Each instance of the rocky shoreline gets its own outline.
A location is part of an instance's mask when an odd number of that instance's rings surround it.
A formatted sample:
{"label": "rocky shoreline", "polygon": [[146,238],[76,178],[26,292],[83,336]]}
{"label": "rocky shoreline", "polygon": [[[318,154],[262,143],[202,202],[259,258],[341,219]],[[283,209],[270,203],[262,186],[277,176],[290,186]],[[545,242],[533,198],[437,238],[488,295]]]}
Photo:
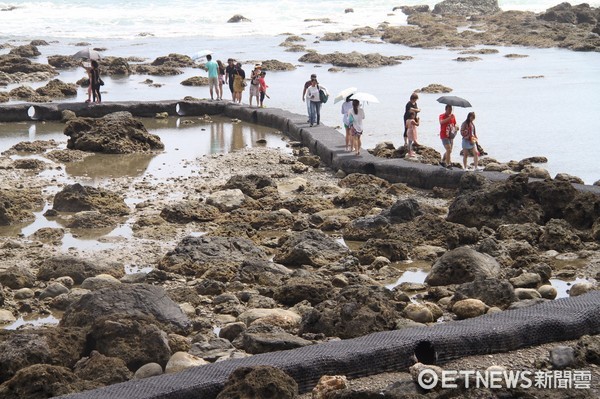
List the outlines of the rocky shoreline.
{"label": "rocky shoreline", "polygon": [[[138,122],[120,114],[96,121],[76,117],[66,124],[70,149],[58,151],[56,142],[20,143],[1,158],[2,226],[27,220],[46,203],[51,204],[45,215],[63,227],[40,229],[29,236],[2,236],[0,282],[1,319],[7,323],[24,314],[62,314],[60,325],[0,331],[0,393],[7,398],[41,398],[38,388],[43,383],[46,395],[59,395],[229,359],[365,335],[369,333],[479,316],[552,300],[558,294],[550,279],[579,277],[587,280],[571,286],[571,297],[596,289],[600,274],[600,196],[575,190],[569,182],[558,180],[531,181],[521,173],[500,182],[489,182],[482,174],[464,173],[458,190],[419,190],[364,174],[347,175],[323,167],[319,158],[291,141],[293,156],[266,147],[191,160],[187,166],[199,172],[188,178],[164,179],[121,177],[95,188],[61,183],[65,165],[81,159],[82,149],[109,152],[128,141],[130,151],[153,151],[147,144],[160,145]],[[102,238],[109,248],[89,253],[83,248],[60,249],[61,238],[67,233],[108,232],[127,220],[132,226],[131,237]],[[399,278],[411,262],[430,269],[425,284],[406,284],[390,289],[384,287]],[[597,364],[598,336],[580,354],[568,367],[589,368]],[[128,134],[116,136],[111,128],[116,122]],[[11,159],[10,153],[44,159]],[[58,175],[39,174],[41,169],[54,169]],[[539,369],[553,369],[551,364],[540,362]],[[125,269],[145,269],[141,272],[126,274]],[[103,146],[92,144],[94,136]]]}

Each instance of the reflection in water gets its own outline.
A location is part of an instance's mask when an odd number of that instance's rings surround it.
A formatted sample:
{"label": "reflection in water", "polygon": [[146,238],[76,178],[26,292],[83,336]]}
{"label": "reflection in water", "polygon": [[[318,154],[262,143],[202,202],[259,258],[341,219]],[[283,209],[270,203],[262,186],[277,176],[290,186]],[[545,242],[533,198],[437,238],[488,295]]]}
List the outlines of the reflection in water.
{"label": "reflection in water", "polygon": [[[159,120],[152,118],[139,118],[149,132],[158,135],[165,146],[165,150],[157,153],[131,154],[93,154],[80,161],[66,163],[65,168],[66,178],[55,169],[42,171],[40,175],[44,177],[56,176],[56,180],[62,184],[72,184],[76,182],[97,186],[112,178],[131,177],[138,179],[149,176],[158,179],[189,177],[193,173],[197,172],[196,168],[189,167],[191,162],[206,155],[233,152],[247,147],[264,146],[278,148],[287,153],[291,152],[280,133],[271,128],[258,125],[234,122],[230,118],[219,116],[205,117],[184,117]],[[64,124],[56,122],[28,122],[0,124],[0,153],[23,141],[46,140],[55,139],[61,148],[66,148],[67,136],[63,135]],[[97,250],[114,248],[115,244],[105,241],[114,241],[115,237],[128,239],[133,236],[129,220],[115,228],[101,229],[77,229],[67,230],[62,240],[61,250],[72,248],[87,250]],[[60,217],[47,219],[43,214],[52,204],[46,204],[43,210],[35,213],[35,220],[31,223],[4,227],[0,227],[0,235],[13,236],[21,234],[27,237],[44,227],[61,228],[64,222]],[[59,186],[49,186],[44,189],[47,194],[59,191]],[[34,157],[44,159],[39,153],[25,156],[28,159]]]}
{"label": "reflection in water", "polygon": [[115,178],[128,176],[133,177],[141,176],[147,169],[150,162],[156,155],[155,153],[138,153],[136,154],[94,154],[86,157],[81,161],[66,164],[65,170],[68,175],[78,177],[87,177],[95,181],[110,177]]}
{"label": "reflection in water", "polygon": [[37,126],[36,124],[33,124],[29,127],[28,132],[29,141],[34,141],[36,136]]}

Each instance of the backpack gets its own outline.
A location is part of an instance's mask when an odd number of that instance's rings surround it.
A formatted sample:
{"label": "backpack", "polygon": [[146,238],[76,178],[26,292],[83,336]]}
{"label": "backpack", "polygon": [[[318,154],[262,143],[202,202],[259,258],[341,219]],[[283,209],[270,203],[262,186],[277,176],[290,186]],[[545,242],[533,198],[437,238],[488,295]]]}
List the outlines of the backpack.
{"label": "backpack", "polygon": [[329,95],[323,90],[324,89],[319,88],[319,96],[320,100],[322,103],[326,103],[328,100]]}

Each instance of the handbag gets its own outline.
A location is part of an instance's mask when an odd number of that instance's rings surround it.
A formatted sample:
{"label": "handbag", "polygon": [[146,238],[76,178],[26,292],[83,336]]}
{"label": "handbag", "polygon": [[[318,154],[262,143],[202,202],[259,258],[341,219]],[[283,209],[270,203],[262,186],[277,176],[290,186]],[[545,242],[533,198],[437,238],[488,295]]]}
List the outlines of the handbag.
{"label": "handbag", "polygon": [[448,138],[452,140],[453,139],[456,137],[457,131],[456,126],[452,124],[449,124],[446,129],[446,134]]}
{"label": "handbag", "polygon": [[328,95],[324,90],[319,88],[319,96],[320,102],[325,103],[328,101]]}

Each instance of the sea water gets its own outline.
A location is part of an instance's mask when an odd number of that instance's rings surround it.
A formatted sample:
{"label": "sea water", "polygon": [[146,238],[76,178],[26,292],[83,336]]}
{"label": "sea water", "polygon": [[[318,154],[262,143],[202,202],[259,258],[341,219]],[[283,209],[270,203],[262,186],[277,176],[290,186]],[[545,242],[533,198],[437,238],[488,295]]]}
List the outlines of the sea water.
{"label": "sea water", "polygon": [[[452,94],[466,98],[474,105],[471,109],[454,108],[457,120],[462,121],[470,110],[476,112],[476,125],[481,144],[490,155],[502,162],[540,155],[548,157],[549,163],[544,165],[552,175],[563,172],[579,176],[588,184],[600,179],[596,152],[600,145],[596,117],[600,112],[600,54],[559,49],[538,49],[519,47],[495,47],[500,53],[479,56],[481,61],[465,63],[455,61],[461,51],[454,49],[423,49],[377,42],[328,42],[318,40],[324,32],[346,31],[363,26],[376,27],[384,21],[394,25],[406,24],[406,17],[401,11],[392,12],[393,6],[422,4],[435,5],[434,1],[298,1],[203,1],[179,0],[167,2],[151,1],[55,1],[16,1],[0,3],[0,28],[0,42],[14,46],[28,43],[33,39],[45,39],[51,45],[38,47],[43,54],[32,61],[45,63],[48,55],[70,55],[81,49],[76,42],[90,42],[92,47],[105,48],[104,56],[139,56],[149,61],[170,53],[191,54],[206,49],[213,51],[215,59],[235,58],[243,63],[248,74],[254,62],[275,59],[293,64],[298,68],[289,72],[269,71],[266,77],[270,98],[265,105],[304,114],[306,109],[301,97],[303,85],[311,73],[317,73],[320,81],[333,95],[347,87],[355,87],[375,95],[381,102],[365,104],[366,120],[362,147],[371,148],[383,140],[401,144],[404,106],[413,90],[435,83],[453,88]],[[195,75],[207,76],[203,70],[187,67],[182,75],[164,77],[139,75],[105,78],[103,99],[107,101],[180,99],[188,95],[200,98],[208,98],[208,87],[182,87],[181,81]],[[297,60],[303,53],[287,52],[279,45],[285,38],[284,34],[302,35],[305,47],[323,53],[354,51],[387,55],[407,55],[414,58],[395,66],[376,68],[345,68],[340,72],[327,71],[332,66],[301,63]],[[444,111],[435,94],[421,94],[418,104],[422,110],[418,141],[442,151],[438,133],[438,115]],[[543,11],[560,1],[510,1],[499,1],[501,9]],[[322,108],[322,122],[331,126],[341,125],[340,105],[331,100]],[[83,69],[61,71],[58,79],[72,83],[85,76]],[[233,24],[226,21],[237,13],[252,21]],[[87,96],[83,87],[77,97],[65,101],[83,101]],[[141,83],[148,78],[163,86],[158,88]],[[504,56],[511,53],[523,54],[525,58],[510,59]],[[34,89],[46,82],[27,82]],[[590,1],[590,6],[600,6],[600,1]],[[458,160],[458,147],[454,152],[454,160]],[[352,8],[355,12],[345,13],[345,8]],[[6,86],[9,91],[20,84]],[[225,99],[231,95],[225,87]],[[249,103],[246,91],[243,103]],[[11,51],[7,46],[0,54]]]}

